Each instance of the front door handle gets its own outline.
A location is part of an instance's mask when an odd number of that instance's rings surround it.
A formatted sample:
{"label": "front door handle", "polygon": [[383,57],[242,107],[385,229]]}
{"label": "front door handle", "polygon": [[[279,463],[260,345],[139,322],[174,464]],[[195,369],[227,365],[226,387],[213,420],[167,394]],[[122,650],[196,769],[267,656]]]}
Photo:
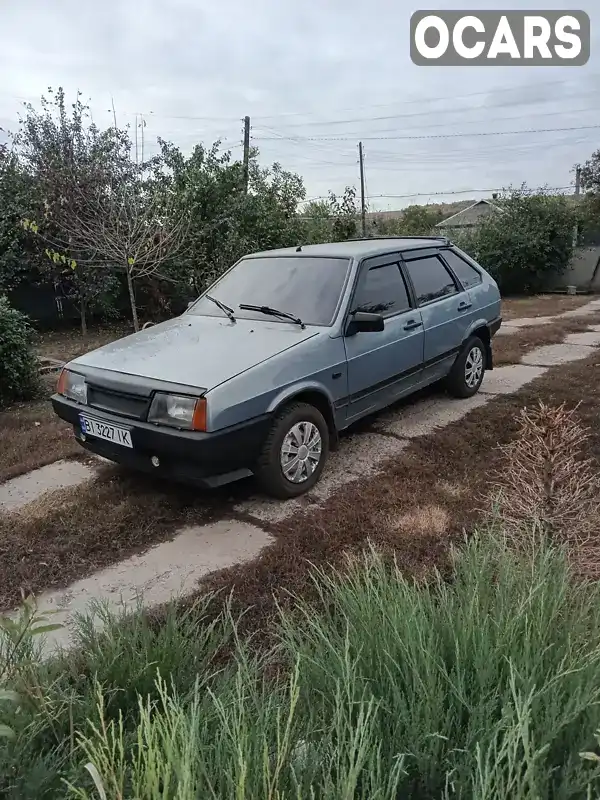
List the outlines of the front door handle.
{"label": "front door handle", "polygon": [[409,320],[404,326],[404,330],[408,331],[416,328],[422,325],[422,321],[413,320]]}
{"label": "front door handle", "polygon": [[466,310],[472,307],[472,303],[464,301],[459,304],[458,309],[459,311]]}

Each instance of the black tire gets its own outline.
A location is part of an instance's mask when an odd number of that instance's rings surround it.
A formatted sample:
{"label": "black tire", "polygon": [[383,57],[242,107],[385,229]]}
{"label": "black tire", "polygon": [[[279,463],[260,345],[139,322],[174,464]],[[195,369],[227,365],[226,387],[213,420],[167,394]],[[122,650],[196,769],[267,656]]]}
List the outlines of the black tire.
{"label": "black tire", "polygon": [[[318,409],[307,403],[297,402],[284,407],[275,418],[263,445],[255,470],[256,477],[263,491],[272,496],[281,499],[287,499],[300,496],[311,489],[319,480],[326,462],[329,450],[329,431],[326,421]],[[319,461],[311,474],[299,483],[292,482],[285,476],[281,463],[281,451],[285,438],[294,426],[303,422],[312,423],[318,430],[321,437],[321,451]]]}
{"label": "black tire", "polygon": [[[447,388],[449,393],[453,396],[459,398],[468,398],[476,394],[479,390],[485,373],[487,357],[486,354],[486,348],[482,340],[477,336],[472,336],[465,343],[458,356],[447,379]],[[467,362],[477,348],[480,352],[481,362],[481,371],[476,381],[473,383],[468,382],[467,367]]]}

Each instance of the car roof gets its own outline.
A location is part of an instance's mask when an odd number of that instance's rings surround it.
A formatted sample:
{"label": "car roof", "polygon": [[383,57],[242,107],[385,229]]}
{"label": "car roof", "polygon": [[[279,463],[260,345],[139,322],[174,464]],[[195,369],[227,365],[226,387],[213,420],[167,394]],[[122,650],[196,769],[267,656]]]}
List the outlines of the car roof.
{"label": "car roof", "polygon": [[282,248],[254,253],[245,257],[249,258],[304,255],[318,257],[343,257],[359,259],[370,256],[394,252],[444,246],[448,246],[452,243],[445,236],[432,237],[376,237],[321,244],[301,245],[301,250],[296,247]]}

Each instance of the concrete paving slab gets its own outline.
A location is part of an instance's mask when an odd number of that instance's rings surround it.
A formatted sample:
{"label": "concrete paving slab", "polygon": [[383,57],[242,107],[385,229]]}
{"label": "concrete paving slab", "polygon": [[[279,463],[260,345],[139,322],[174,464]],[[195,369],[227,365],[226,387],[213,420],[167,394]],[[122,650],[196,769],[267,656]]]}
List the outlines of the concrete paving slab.
{"label": "concrete paving slab", "polygon": [[595,347],[600,345],[600,326],[598,331],[588,331],[566,335],[565,342],[566,344],[585,345],[583,346]]}
{"label": "concrete paving slab", "polygon": [[539,316],[541,317],[527,318],[520,318],[510,319],[503,322],[500,330],[505,327],[512,328],[519,328],[548,325],[556,321],[556,317],[550,316]]}
{"label": "concrete paving slab", "polygon": [[594,331],[600,331],[600,325],[590,325],[589,328],[589,330]]}
{"label": "concrete paving slab", "polygon": [[522,364],[534,366],[553,366],[560,365],[587,358],[591,355],[593,351],[590,347],[581,345],[561,343],[562,344],[547,345],[534,349],[521,358]]}
{"label": "concrete paving slab", "polygon": [[79,462],[61,460],[10,480],[0,485],[0,510],[6,512],[12,512],[16,511],[42,496],[45,492],[76,486],[86,482],[96,476],[96,472],[92,467]]}
{"label": "concrete paving slab", "polygon": [[518,327],[512,327],[508,325],[503,324],[500,329],[496,332],[495,336],[503,336],[515,334],[521,329]]}
{"label": "concrete paving slab", "polygon": [[408,445],[408,441],[401,441],[395,438],[372,433],[364,433],[343,437],[338,450],[330,454],[327,466],[318,484],[308,493],[300,498],[283,502],[263,497],[252,498],[237,505],[235,510],[265,522],[276,523],[313,507],[319,507],[341,487],[353,481],[373,475],[380,471],[385,460],[399,455]]}
{"label": "concrete paving slab", "polygon": [[490,400],[489,396],[478,394],[471,398],[459,400],[451,397],[439,397],[427,399],[410,406],[406,406],[399,410],[387,412],[377,419],[374,427],[379,430],[409,439],[430,434],[436,430],[461,419],[474,409],[479,408]]}
{"label": "concrete paving slab", "polygon": [[517,391],[546,372],[545,368],[517,364],[498,367],[486,373],[479,393],[494,395],[505,395],[513,393]]}
{"label": "concrete paving slab", "polygon": [[561,313],[559,316],[563,318],[571,318],[584,317],[595,313],[600,310],[600,301],[595,300],[577,308]]}
{"label": "concrete paving slab", "polygon": [[134,556],[77,582],[64,590],[45,593],[38,598],[38,607],[40,612],[54,612],[51,621],[61,623],[64,628],[50,634],[43,645],[48,653],[58,645],[68,646],[75,614],[87,612],[90,601],[99,601],[115,612],[136,610],[142,600],[145,607],[155,606],[194,591],[200,579],[213,572],[256,558],[262,549],[272,543],[272,537],[262,530],[244,522],[225,520],[202,526],[185,527],[171,540],[152,547],[144,554]]}

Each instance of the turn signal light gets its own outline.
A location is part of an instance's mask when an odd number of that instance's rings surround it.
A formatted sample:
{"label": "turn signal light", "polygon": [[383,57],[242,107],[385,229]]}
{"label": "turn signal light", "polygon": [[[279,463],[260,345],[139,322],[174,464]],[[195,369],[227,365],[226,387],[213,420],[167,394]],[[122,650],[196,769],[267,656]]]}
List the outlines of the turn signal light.
{"label": "turn signal light", "polygon": [[64,395],[66,382],[67,372],[63,367],[59,376],[57,383],[57,388],[56,390],[58,394]]}
{"label": "turn signal light", "polygon": [[192,420],[192,430],[204,432],[206,431],[207,419],[207,404],[205,398],[199,398],[195,404]]}

